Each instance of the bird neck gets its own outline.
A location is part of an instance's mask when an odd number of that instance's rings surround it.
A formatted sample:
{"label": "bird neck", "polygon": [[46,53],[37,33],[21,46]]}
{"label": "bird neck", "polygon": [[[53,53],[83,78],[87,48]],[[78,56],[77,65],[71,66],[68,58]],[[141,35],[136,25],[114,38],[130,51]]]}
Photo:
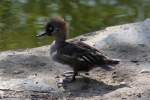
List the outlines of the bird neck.
{"label": "bird neck", "polygon": [[58,49],[64,46],[66,42],[66,39],[64,38],[57,38],[56,37],[55,42],[56,49]]}
{"label": "bird neck", "polygon": [[55,49],[58,50],[63,47],[64,47],[65,43],[65,41],[55,41]]}
{"label": "bird neck", "polygon": [[66,41],[67,36],[65,32],[64,34],[59,34],[54,36],[56,46],[57,45],[63,45]]}
{"label": "bird neck", "polygon": [[54,38],[57,43],[65,42],[66,41],[66,37],[64,37],[60,36],[62,37],[58,36]]}

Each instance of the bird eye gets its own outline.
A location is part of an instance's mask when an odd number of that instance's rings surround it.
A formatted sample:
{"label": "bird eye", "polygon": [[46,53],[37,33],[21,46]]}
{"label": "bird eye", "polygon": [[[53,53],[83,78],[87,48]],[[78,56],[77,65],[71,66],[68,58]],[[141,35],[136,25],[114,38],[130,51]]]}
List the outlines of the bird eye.
{"label": "bird eye", "polygon": [[53,31],[54,29],[53,25],[52,27],[51,25],[49,28],[49,31]]}
{"label": "bird eye", "polygon": [[51,24],[47,24],[46,29],[46,33],[50,34],[55,33],[59,31],[59,28],[58,27]]}
{"label": "bird eye", "polygon": [[55,26],[54,28],[54,26],[50,26],[49,29],[50,32],[58,32],[59,30],[59,28]]}
{"label": "bird eye", "polygon": [[54,30],[54,26],[51,25],[47,27],[47,31],[49,32],[53,32]]}

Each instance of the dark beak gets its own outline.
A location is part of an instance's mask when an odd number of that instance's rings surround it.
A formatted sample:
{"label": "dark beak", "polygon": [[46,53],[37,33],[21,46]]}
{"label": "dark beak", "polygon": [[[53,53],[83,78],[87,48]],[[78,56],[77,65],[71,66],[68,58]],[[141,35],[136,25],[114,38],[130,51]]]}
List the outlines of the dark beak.
{"label": "dark beak", "polygon": [[47,35],[47,33],[45,32],[40,32],[35,36],[39,37]]}

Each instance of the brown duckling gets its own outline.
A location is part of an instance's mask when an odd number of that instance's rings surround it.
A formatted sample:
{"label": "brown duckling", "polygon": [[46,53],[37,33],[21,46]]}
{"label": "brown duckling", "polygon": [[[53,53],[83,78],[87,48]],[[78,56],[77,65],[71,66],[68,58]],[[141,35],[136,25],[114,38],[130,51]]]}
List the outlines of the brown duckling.
{"label": "brown duckling", "polygon": [[67,22],[65,22],[63,18],[59,17],[53,17],[47,24],[45,28],[45,32],[41,34],[37,35],[40,36],[45,36],[43,35],[53,36],[55,41],[54,44],[51,45],[50,52],[51,55],[53,60],[62,64],[66,64],[70,66],[73,70],[74,71],[72,79],[72,81],[75,80],[75,76],[79,73],[77,72],[87,72],[96,67],[101,67],[105,69],[107,69],[107,65],[114,65],[119,64],[120,61],[116,60],[110,59],[101,53],[101,52],[94,48],[80,41],[76,42],[68,42],[66,41],[68,32],[68,26]]}

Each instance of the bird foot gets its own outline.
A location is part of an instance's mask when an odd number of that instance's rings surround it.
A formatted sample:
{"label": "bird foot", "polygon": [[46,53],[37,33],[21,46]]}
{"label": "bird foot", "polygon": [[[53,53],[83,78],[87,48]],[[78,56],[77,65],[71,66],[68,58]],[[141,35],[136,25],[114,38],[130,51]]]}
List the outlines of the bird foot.
{"label": "bird foot", "polygon": [[74,71],[67,71],[62,74],[74,74]]}
{"label": "bird foot", "polygon": [[64,77],[68,78],[73,77],[74,73],[73,71],[69,71],[65,72],[61,75]]}
{"label": "bird foot", "polygon": [[64,77],[59,78],[58,83],[57,82],[58,87],[62,87],[64,85],[68,83],[72,83],[75,79],[74,72],[72,71],[68,71],[66,72],[65,72],[61,75]]}
{"label": "bird foot", "polygon": [[71,78],[66,77],[64,78],[60,78],[57,83],[57,85],[59,88],[63,86],[68,83],[72,83],[75,79],[71,77]]}

